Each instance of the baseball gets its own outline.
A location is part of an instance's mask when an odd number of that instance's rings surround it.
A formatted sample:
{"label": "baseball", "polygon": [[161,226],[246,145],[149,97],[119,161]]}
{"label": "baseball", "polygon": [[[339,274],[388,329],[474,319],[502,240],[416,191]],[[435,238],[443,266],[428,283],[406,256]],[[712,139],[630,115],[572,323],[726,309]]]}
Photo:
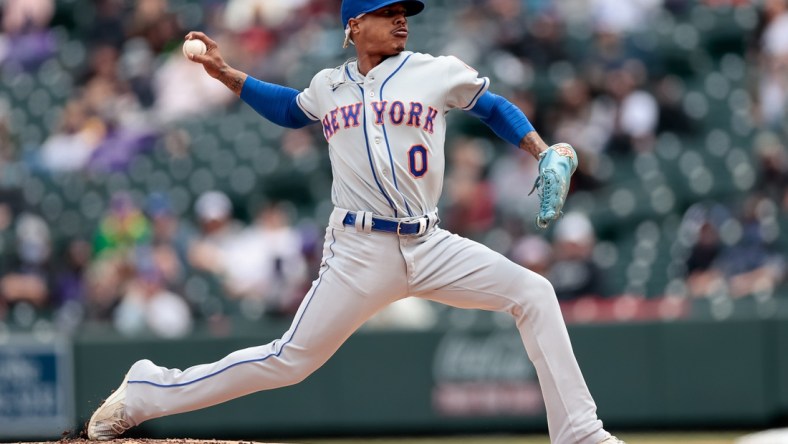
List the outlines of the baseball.
{"label": "baseball", "polygon": [[207,52],[207,48],[205,43],[198,39],[191,39],[185,41],[183,45],[183,53],[185,57],[189,58],[189,54],[199,55],[203,55]]}

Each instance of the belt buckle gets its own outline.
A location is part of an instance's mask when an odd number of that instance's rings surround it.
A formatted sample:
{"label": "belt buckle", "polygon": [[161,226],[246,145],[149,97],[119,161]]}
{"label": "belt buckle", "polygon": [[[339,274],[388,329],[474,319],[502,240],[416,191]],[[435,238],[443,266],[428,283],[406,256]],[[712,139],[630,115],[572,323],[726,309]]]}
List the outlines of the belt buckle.
{"label": "belt buckle", "polygon": [[397,228],[396,232],[398,236],[402,236],[403,234],[401,233],[402,221],[398,221],[397,224]]}
{"label": "belt buckle", "polygon": [[[419,236],[425,233],[429,225],[428,221],[424,216],[414,221],[410,221],[404,222],[398,220],[396,233],[400,236]],[[418,229],[415,233],[404,233],[406,234],[401,233],[401,228],[403,223],[410,224],[416,223],[420,225]]]}

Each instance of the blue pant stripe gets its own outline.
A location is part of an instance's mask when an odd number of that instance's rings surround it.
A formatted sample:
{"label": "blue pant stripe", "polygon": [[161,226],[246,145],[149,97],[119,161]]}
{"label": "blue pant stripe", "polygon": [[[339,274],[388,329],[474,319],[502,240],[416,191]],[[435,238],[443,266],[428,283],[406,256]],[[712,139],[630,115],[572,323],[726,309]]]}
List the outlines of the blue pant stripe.
{"label": "blue pant stripe", "polygon": [[283,343],[279,351],[269,354],[264,357],[237,362],[208,375],[199,378],[192,381],[176,384],[159,384],[151,381],[139,380],[131,380],[126,382],[130,384],[146,384],[162,388],[172,388],[190,385],[218,375],[236,366],[249,363],[261,362],[273,356],[280,356],[284,349],[292,340],[298,328],[322,281],[322,277],[329,270],[328,261],[334,257],[333,245],[336,241],[333,227],[331,232],[332,238],[332,242],[329,247],[331,253],[330,257],[326,259],[326,270],[319,276],[317,284],[311,294],[301,315],[296,322],[293,328],[293,331],[289,339]]}

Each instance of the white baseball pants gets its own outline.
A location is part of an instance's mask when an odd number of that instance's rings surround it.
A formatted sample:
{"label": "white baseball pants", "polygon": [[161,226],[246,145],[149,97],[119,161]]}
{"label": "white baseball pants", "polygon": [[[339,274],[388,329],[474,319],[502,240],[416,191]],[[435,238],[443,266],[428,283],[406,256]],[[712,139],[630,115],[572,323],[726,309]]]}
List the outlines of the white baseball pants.
{"label": "white baseball pants", "polygon": [[129,419],[135,424],[154,418],[200,409],[259,391],[283,387],[300,382],[326,362],[349,336],[374,314],[392,302],[411,295],[458,307],[509,312],[513,316],[529,357],[536,368],[545,402],[550,436],[554,444],[597,444],[609,436],[596,416],[596,407],[577,364],[553,288],[545,278],[519,266],[484,246],[436,227],[421,236],[403,236],[381,232],[364,233],[342,223],[346,210],[334,209],[327,228],[320,272],[297,312],[290,328],[281,338],[265,345],[239,350],[214,363],[194,366],[183,371],[159,367],[146,360],[135,363],[129,370],[126,409]]}

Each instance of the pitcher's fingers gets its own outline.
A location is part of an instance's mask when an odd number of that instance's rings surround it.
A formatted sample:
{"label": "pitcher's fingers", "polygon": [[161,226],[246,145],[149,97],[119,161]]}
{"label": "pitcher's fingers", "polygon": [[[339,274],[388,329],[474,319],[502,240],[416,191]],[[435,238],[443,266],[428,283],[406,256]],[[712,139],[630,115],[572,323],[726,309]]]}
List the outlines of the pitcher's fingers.
{"label": "pitcher's fingers", "polygon": [[194,62],[198,63],[203,64],[209,63],[211,60],[211,58],[205,54],[201,55],[193,54],[189,54],[189,59]]}

